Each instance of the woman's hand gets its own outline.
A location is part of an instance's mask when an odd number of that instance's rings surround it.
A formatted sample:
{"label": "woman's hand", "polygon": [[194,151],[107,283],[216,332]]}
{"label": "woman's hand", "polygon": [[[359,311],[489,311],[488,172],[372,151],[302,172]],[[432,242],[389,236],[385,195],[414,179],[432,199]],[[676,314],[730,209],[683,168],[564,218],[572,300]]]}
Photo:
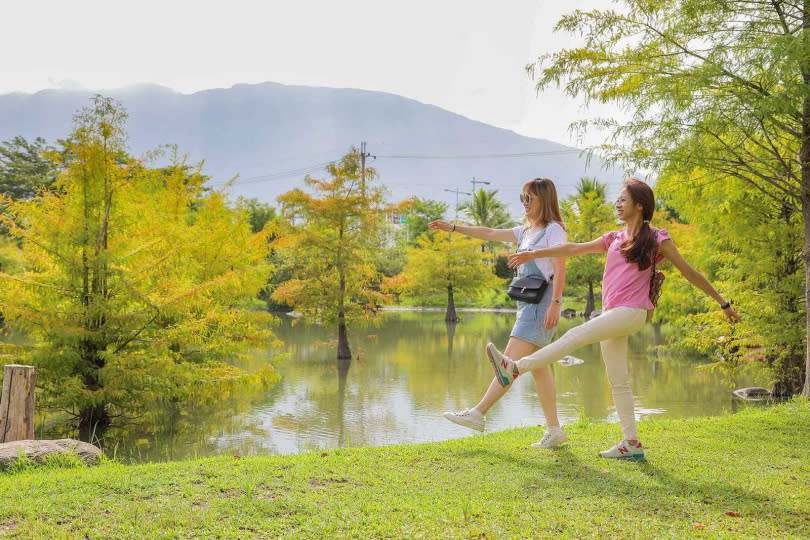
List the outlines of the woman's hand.
{"label": "woman's hand", "polygon": [[544,319],[545,328],[549,330],[555,328],[558,324],[560,316],[561,310],[561,304],[555,303],[557,302],[552,302],[546,311]]}
{"label": "woman's hand", "polygon": [[528,251],[517,253],[509,255],[508,267],[514,269],[523,264],[527,263],[535,258],[532,254],[534,252]]}
{"label": "woman's hand", "polygon": [[447,232],[451,232],[453,228],[453,225],[444,221],[438,220],[429,223],[428,227],[431,229],[444,231]]}
{"label": "woman's hand", "polygon": [[735,311],[733,307],[729,306],[728,308],[723,310],[724,315],[727,317],[732,324],[734,323],[741,322],[741,318],[737,312]]}

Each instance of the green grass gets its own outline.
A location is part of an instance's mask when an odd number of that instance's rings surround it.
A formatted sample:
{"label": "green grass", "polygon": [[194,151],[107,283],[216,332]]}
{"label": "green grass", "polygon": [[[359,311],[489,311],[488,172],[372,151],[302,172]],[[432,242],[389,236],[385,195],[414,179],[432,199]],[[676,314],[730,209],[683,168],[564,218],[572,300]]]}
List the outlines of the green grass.
{"label": "green grass", "polygon": [[618,425],[582,421],[568,428],[571,442],[556,451],[540,451],[529,447],[541,434],[540,428],[523,428],[439,443],[377,448],[332,449],[291,456],[245,457],[226,456],[181,462],[129,466],[108,462],[96,467],[64,468],[65,463],[0,473],[0,536],[117,538],[256,537],[428,537],[432,538],[569,537],[810,537],[810,404],[800,400],[764,409],[751,409],[723,417],[644,421],[639,428],[649,448],[647,462],[619,462],[600,459],[595,453],[616,441]]}

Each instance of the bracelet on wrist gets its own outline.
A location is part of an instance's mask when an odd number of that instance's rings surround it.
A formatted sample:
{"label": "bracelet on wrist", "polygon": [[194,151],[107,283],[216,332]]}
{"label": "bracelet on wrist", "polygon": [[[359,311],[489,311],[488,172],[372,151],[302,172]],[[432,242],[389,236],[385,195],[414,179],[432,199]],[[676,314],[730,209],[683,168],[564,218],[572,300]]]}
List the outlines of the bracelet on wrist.
{"label": "bracelet on wrist", "polygon": [[731,301],[727,301],[726,303],[720,306],[721,310],[725,310],[731,307]]}
{"label": "bracelet on wrist", "polygon": [[561,299],[553,299],[552,302],[558,305],[561,305]]}
{"label": "bracelet on wrist", "polygon": [[452,228],[450,232],[454,232],[456,229],[456,225],[454,222],[452,225]]}

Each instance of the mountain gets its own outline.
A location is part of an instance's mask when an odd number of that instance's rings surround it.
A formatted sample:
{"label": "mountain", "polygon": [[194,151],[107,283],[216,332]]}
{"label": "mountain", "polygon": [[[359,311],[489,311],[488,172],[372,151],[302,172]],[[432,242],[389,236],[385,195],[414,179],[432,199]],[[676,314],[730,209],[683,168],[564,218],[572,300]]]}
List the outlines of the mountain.
{"label": "mountain", "polygon": [[[363,141],[367,142],[368,165],[376,168],[380,181],[389,188],[392,202],[415,196],[447,201],[452,212],[457,194],[445,190],[472,191],[471,180],[491,182],[486,188],[497,190],[516,218],[522,212],[517,198],[523,182],[539,175],[554,179],[561,198],[571,193],[578,179],[587,174],[610,184],[609,193],[618,191],[621,173],[603,169],[597,157],[592,159],[589,166],[576,148],[530,137],[478,122],[440,108],[392,94],[369,91],[262,83],[201,91],[188,95],[155,85],[141,85],[101,92],[122,101],[129,114],[128,127],[131,149],[137,156],[164,143],[173,143],[193,161],[205,160],[204,170],[218,186],[239,174],[231,193],[274,203],[277,196],[293,187],[302,186],[304,175],[324,175],[323,164],[338,158]],[[69,134],[74,113],[86,105],[95,92],[70,90],[45,90],[37,93],[0,95],[0,142],[21,134],[30,140],[38,136],[52,142]],[[459,203],[469,196],[459,193]]]}

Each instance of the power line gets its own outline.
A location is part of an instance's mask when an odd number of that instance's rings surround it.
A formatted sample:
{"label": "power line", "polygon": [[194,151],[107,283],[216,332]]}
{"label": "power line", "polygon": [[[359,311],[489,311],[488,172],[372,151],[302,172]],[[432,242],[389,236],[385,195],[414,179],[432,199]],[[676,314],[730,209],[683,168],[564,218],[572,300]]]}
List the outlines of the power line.
{"label": "power line", "polygon": [[[574,154],[578,154],[582,151],[576,149],[540,152],[535,152],[500,154],[479,154],[445,155],[372,155],[366,153],[365,143],[362,143],[362,157],[417,160],[442,160],[465,159],[489,159],[512,158],[539,156],[548,156]],[[330,160],[298,168],[279,171],[262,175],[236,179],[236,184],[242,185],[284,180],[322,168],[337,160]],[[212,186],[219,187],[226,185],[229,182],[213,182]]]}
{"label": "power line", "polygon": [[[325,167],[327,165],[334,162],[334,160],[323,162],[295,169],[291,169],[283,171],[250,177],[244,179],[240,178],[235,179],[237,184],[241,185],[250,184],[278,180],[282,180],[298,176],[301,174]],[[229,182],[218,182],[217,185],[223,186]]]}
{"label": "power line", "polygon": [[582,150],[572,149],[566,150],[539,152],[513,153],[507,154],[475,154],[453,155],[383,155],[377,154],[376,158],[399,159],[412,159],[439,160],[462,159],[478,159],[509,158],[553,155],[576,154],[580,154]]}

